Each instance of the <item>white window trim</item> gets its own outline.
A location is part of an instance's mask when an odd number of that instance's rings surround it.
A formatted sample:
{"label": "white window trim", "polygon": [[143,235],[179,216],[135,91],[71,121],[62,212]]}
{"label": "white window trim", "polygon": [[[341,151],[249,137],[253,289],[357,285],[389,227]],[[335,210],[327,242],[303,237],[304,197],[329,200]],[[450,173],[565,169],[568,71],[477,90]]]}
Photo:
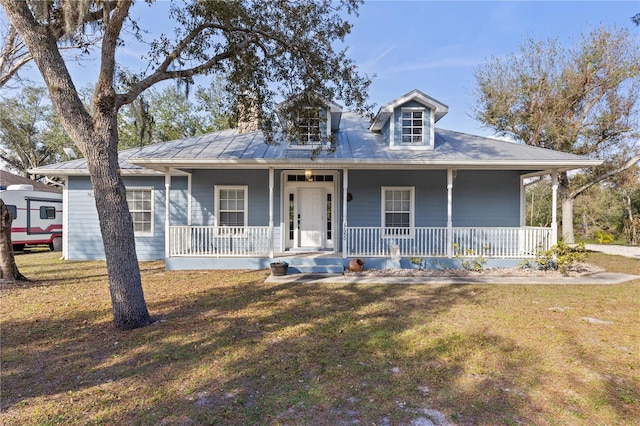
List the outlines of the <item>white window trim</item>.
{"label": "white window trim", "polygon": [[[299,141],[289,141],[288,149],[293,150],[313,150],[319,147],[324,147],[329,148],[331,144],[330,145],[331,129],[331,112],[329,107],[324,107],[325,111],[326,135],[327,139],[326,143],[321,140],[317,142],[313,142],[308,140],[308,133],[307,136],[307,142],[301,145]],[[319,118],[322,114],[323,107],[318,107],[319,115],[318,113]],[[317,109],[314,107],[305,107],[305,109]],[[323,122],[321,118],[318,124],[321,130],[320,124]]]}
{"label": "white window trim", "polygon": [[[413,238],[415,223],[415,186],[381,186],[381,218],[382,238]],[[386,203],[386,198],[385,193],[389,190],[410,191],[409,220],[409,232],[405,235],[387,234],[386,229],[388,228],[386,225],[386,211],[385,207]]]}
{"label": "white window trim", "polygon": [[[150,226],[151,232],[136,232],[134,229],[134,237],[153,237],[155,232],[155,192],[154,194],[155,188],[153,187],[143,187],[137,186],[135,187],[126,187],[126,192],[131,191],[149,191],[151,195],[151,206],[150,210],[151,216]],[[132,216],[132,222],[133,220],[133,214]]]}
{"label": "white window trim", "polygon": [[248,227],[248,218],[249,214],[248,207],[248,198],[249,194],[247,185],[214,185],[214,203],[215,211],[214,222],[214,226],[218,226],[223,227],[220,225],[218,220],[220,212],[220,190],[236,190],[240,189],[244,191],[245,196],[244,197],[244,225],[242,225],[243,229]]}
{"label": "white window trim", "polygon": [[[415,147],[428,145],[427,140],[426,142],[427,135],[425,135],[425,114],[426,108],[422,107],[402,107],[400,115],[400,144],[404,147]],[[405,127],[402,124],[403,117],[402,116],[404,112],[422,112],[422,124],[421,128],[422,132],[421,134],[422,138],[422,142],[405,142],[401,139],[403,139],[402,129]]]}

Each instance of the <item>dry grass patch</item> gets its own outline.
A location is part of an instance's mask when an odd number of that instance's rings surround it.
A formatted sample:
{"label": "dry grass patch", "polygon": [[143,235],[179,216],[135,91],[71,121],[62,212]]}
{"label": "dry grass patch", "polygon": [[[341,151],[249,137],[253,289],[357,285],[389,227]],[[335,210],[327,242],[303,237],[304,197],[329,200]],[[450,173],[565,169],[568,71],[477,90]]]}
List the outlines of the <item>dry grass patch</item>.
{"label": "dry grass patch", "polygon": [[[558,285],[324,285],[264,283],[267,271],[166,272],[162,262],[141,263],[148,308],[160,321],[143,329],[121,332],[113,328],[104,262],[68,262],[59,260],[56,253],[33,253],[17,257],[21,271],[35,282],[2,287],[0,306],[2,341],[1,423],[33,425],[128,424],[190,425],[195,424],[409,424],[417,418],[437,417],[431,409],[446,413],[449,422],[460,424],[637,424],[640,420],[640,328],[638,313],[639,280],[612,286]],[[640,274],[637,260],[592,254],[588,260],[611,271]]]}

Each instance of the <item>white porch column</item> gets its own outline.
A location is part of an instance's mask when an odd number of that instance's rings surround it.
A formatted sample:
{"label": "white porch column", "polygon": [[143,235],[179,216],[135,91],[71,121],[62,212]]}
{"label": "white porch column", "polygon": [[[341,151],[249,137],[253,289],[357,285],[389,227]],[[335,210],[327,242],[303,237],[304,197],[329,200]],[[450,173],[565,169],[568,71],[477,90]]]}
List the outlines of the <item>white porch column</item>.
{"label": "white porch column", "polygon": [[189,173],[187,176],[187,225],[191,226],[192,224],[192,206],[193,202],[192,191],[192,173]]}
{"label": "white porch column", "polygon": [[171,178],[171,168],[166,166],[165,171],[165,258],[168,258],[170,254],[170,200]]}
{"label": "white porch column", "polygon": [[274,224],[273,220],[274,214],[274,168],[269,168],[269,205],[269,257],[272,258],[274,257]]}
{"label": "white porch column", "polygon": [[558,174],[557,170],[553,170],[551,175],[552,181],[552,205],[551,240],[551,246],[556,245],[558,241],[558,234],[557,211],[557,204],[558,182]]}
{"label": "white porch column", "polygon": [[348,250],[347,243],[347,228],[348,224],[347,217],[347,205],[348,183],[348,169],[344,168],[343,171],[343,185],[342,204],[343,210],[342,215],[343,219],[342,224],[342,237],[343,241],[342,248],[342,257],[346,259]]}
{"label": "white porch column", "polygon": [[454,175],[454,169],[447,169],[447,236],[446,240],[447,246],[447,257],[453,257],[453,234],[452,211],[452,198]]}

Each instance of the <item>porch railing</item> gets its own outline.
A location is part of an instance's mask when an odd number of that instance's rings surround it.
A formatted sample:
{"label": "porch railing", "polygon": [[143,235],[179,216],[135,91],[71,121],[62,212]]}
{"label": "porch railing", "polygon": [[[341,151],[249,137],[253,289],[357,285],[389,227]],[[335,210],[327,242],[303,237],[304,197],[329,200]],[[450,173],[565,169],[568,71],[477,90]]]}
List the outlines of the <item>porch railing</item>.
{"label": "porch railing", "polygon": [[549,249],[551,245],[551,228],[529,227],[452,227],[450,236],[448,228],[440,227],[388,228],[384,227],[346,227],[344,239],[347,257],[389,257],[395,254],[401,257],[452,257],[458,255],[463,257],[482,256],[488,258],[534,258],[537,252]]}
{"label": "porch railing", "polygon": [[191,256],[218,257],[269,256],[272,239],[269,226],[224,227],[208,226],[170,226],[169,257]]}
{"label": "porch railing", "polygon": [[[482,255],[487,258],[532,258],[540,251],[549,249],[551,245],[551,228],[532,227],[453,227],[450,232],[446,227],[391,228],[381,227],[346,227],[343,241],[347,257],[391,257],[393,252],[401,257],[452,257],[457,255],[469,257]],[[226,227],[203,226],[170,226],[169,257],[193,256],[212,257],[267,257],[271,254],[272,236],[269,226]]]}

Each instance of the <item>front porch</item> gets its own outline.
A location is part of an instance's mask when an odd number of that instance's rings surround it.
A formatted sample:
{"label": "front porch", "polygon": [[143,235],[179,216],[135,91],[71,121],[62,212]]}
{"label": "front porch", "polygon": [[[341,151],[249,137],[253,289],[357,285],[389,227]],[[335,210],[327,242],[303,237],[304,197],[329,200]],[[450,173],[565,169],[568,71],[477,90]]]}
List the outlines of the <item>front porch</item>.
{"label": "front porch", "polygon": [[267,269],[271,262],[278,260],[304,267],[306,272],[340,272],[352,258],[366,258],[368,267],[410,266],[410,259],[432,259],[449,267],[455,266],[453,259],[482,257],[492,264],[505,264],[495,260],[511,260],[510,266],[523,259],[534,258],[539,251],[548,250],[552,245],[552,228],[536,227],[405,227],[399,228],[377,227],[344,227],[342,238],[342,249],[338,251],[300,253],[293,250],[274,252],[274,231],[268,226],[228,227],[204,226],[170,226],[167,262],[168,269]]}

